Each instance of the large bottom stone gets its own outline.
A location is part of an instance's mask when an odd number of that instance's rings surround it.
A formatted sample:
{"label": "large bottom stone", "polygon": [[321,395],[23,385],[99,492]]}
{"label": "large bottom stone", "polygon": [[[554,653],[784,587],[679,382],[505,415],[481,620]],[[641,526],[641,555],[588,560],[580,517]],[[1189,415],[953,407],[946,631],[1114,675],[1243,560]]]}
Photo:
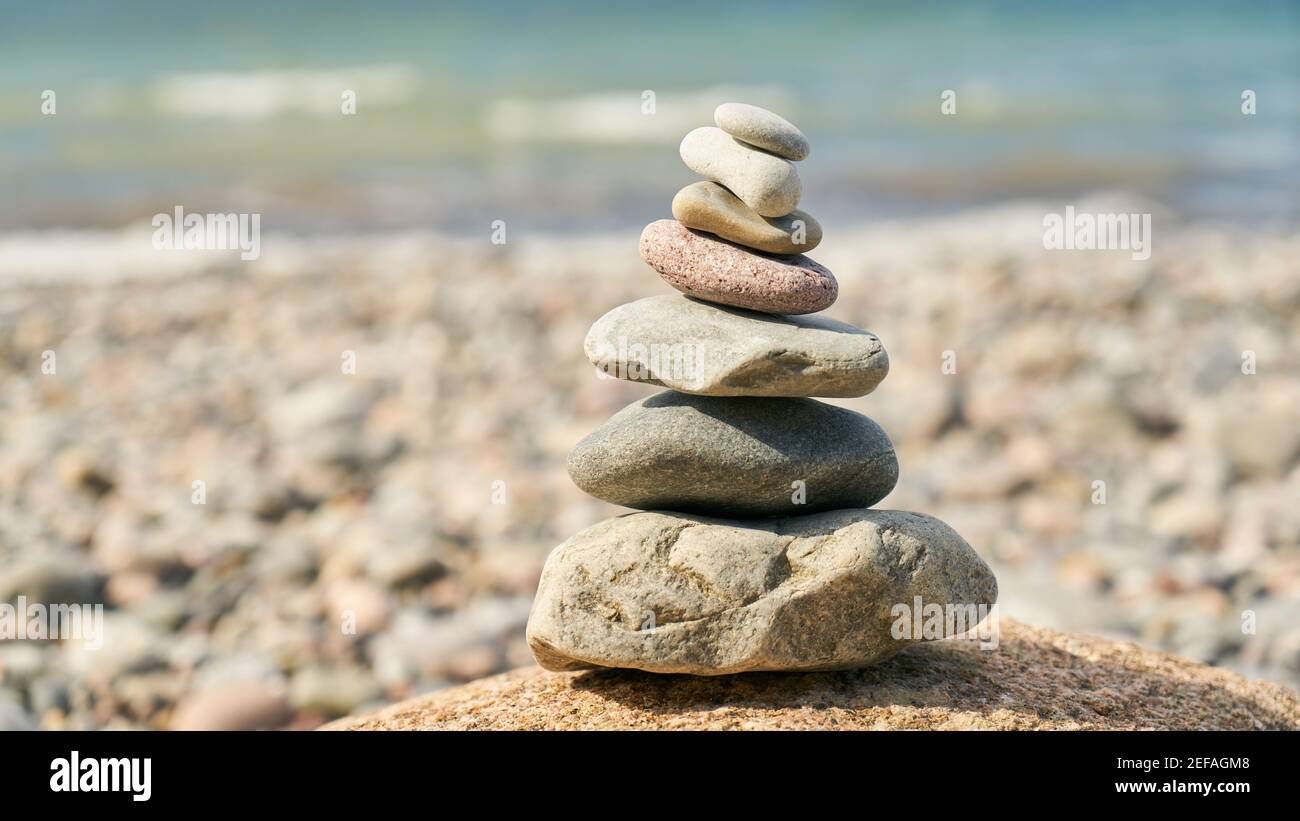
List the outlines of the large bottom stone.
{"label": "large bottom stone", "polygon": [[[713,675],[755,671],[808,671],[856,668],[884,659],[910,643],[973,629],[997,599],[997,582],[987,565],[957,533],[936,518],[899,511],[854,509],[762,522],[725,520],[658,512],[637,513],[597,523],[556,548],[547,560],[527,628],[527,641],[540,665],[556,671],[601,667],[632,668],[653,672]],[[934,618],[939,610],[953,618]]]}

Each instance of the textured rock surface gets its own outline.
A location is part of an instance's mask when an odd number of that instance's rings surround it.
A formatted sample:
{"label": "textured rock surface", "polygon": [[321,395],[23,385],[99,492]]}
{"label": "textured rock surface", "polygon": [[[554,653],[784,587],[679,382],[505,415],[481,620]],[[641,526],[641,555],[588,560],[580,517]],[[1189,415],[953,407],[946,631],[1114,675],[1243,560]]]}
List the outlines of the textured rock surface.
{"label": "textured rock surface", "polygon": [[968,627],[973,629],[997,598],[997,583],[987,565],[955,531],[933,517],[899,511],[840,510],[761,523],[699,518],[656,512],[631,514],[597,523],[557,547],[547,560],[527,628],[528,643],[541,666],[557,671],[599,666],[706,675],[754,671],[843,669],[868,665],[898,651],[908,642],[891,635],[899,604],[972,606]]}
{"label": "textured rock surface", "polygon": [[735,138],[793,161],[803,160],[808,156],[810,149],[809,142],[800,130],[781,116],[760,107],[742,103],[724,103],[715,108],[714,119],[717,126]]}
{"label": "textured rock surface", "polygon": [[854,671],[798,674],[757,673],[718,677],[660,676],[626,669],[554,674],[533,666],[403,702],[376,713],[337,721],[329,729],[382,730],[517,729],[984,729],[1013,730],[1137,729],[1194,730],[1300,729],[1300,697],[1282,685],[1249,680],[1237,674],[1131,644],[1028,626],[1003,616],[998,649],[984,652],[975,642],[956,640],[913,645],[872,667]]}
{"label": "textured rock surface", "polygon": [[672,212],[675,218],[689,228],[709,232],[729,241],[760,251],[773,254],[797,254],[809,252],[820,243],[823,236],[822,227],[811,215],[797,208],[785,216],[772,218],[760,216],[732,193],[716,183],[704,181],[691,184],[679,191],[672,201]]}
{"label": "textured rock surface", "polygon": [[691,171],[726,187],[760,215],[768,217],[784,216],[794,210],[802,196],[802,184],[795,166],[788,160],[738,141],[719,128],[701,127],[689,132],[682,140],[679,150],[681,158]]}
{"label": "textured rock surface", "polygon": [[648,225],[642,233],[639,246],[642,259],[659,273],[672,286],[685,294],[716,303],[776,314],[797,314],[814,313],[830,307],[838,296],[838,284],[830,271],[804,255],[773,257],[765,256],[709,235],[693,231],[675,220],[659,220]]}
{"label": "textured rock surface", "polygon": [[[883,430],[865,415],[810,399],[696,396],[666,391],[628,405],[576,445],[568,459],[569,474],[579,488],[607,502],[642,509],[663,509],[741,517],[795,515],[847,507],[867,507],[885,498],[897,481],[898,465],[894,450]],[[804,504],[793,502],[794,482],[803,482]]]}
{"label": "textured rock surface", "polygon": [[876,335],[824,316],[782,317],[701,302],[683,296],[665,295],[643,299],[614,308],[597,321],[588,332],[584,346],[589,360],[602,371],[618,378],[651,383],[694,394],[724,396],[788,396],[855,397],[870,393],[889,372],[888,355]]}

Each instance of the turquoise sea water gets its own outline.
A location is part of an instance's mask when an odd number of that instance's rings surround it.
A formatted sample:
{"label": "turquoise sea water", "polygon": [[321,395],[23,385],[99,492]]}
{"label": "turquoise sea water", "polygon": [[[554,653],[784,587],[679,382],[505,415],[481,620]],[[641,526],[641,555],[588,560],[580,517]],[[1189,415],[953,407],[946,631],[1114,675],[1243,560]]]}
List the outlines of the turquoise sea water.
{"label": "turquoise sea water", "polygon": [[[210,4],[114,2],[0,4],[0,231],[66,225],[119,225],[182,204],[191,210],[260,211],[268,224],[299,230],[478,226],[496,217],[553,230],[623,227],[665,214],[673,191],[693,178],[676,158],[676,141],[726,98],[769,104],[794,120],[813,141],[813,154],[802,166],[808,211],[845,216],[926,212],[1022,196],[1064,198],[1105,187],[1148,194],[1192,215],[1251,224],[1294,224],[1300,216],[1300,11],[1298,3],[1099,3],[803,4],[786,2],[615,4],[497,2],[343,4],[233,0]],[[341,113],[341,92],[356,91],[357,114]],[[957,114],[940,113],[943,91],[955,91]],[[54,90],[57,114],[41,114],[43,91]],[[1255,92],[1257,114],[1243,115],[1241,94]],[[655,113],[643,113],[643,92],[654,91]]]}

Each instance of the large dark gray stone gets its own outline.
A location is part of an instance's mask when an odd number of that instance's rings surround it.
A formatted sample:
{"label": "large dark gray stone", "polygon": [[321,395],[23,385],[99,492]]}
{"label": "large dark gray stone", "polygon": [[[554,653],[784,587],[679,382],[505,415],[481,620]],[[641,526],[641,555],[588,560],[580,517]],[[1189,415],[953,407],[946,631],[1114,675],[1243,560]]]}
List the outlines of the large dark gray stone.
{"label": "large dark gray stone", "polygon": [[568,468],[573,481],[583,490],[607,502],[643,509],[660,509],[724,516],[753,517],[795,515],[838,508],[867,507],[883,499],[897,482],[898,466],[894,448],[880,426],[862,414],[809,399],[693,396],[668,390],[629,405],[580,442],[569,455]]}

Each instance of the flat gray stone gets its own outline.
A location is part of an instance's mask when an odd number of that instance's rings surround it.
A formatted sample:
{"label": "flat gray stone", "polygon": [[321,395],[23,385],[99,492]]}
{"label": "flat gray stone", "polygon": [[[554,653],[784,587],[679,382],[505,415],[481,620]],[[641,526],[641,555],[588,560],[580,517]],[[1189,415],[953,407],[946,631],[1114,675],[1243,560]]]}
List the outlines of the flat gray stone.
{"label": "flat gray stone", "polygon": [[724,103],[717,107],[714,114],[715,124],[721,129],[737,139],[793,161],[803,160],[808,156],[810,149],[809,142],[800,130],[781,116],[760,107],[742,103]]}
{"label": "flat gray stone", "polygon": [[685,393],[716,396],[819,397],[858,397],[870,393],[888,373],[889,363],[885,348],[874,334],[820,315],[784,317],[701,302],[677,294],[645,298],[615,308],[598,320],[588,332],[584,346],[588,358],[600,371],[617,378],[664,386]]}
{"label": "flat gray stone", "polygon": [[898,465],[892,444],[877,423],[854,411],[803,398],[713,397],[666,391],[628,405],[576,445],[568,459],[568,472],[577,486],[597,498],[627,507],[743,517],[786,516],[839,508],[871,506],[885,497],[897,483]]}
{"label": "flat gray stone", "polygon": [[[997,583],[991,570],[968,544],[944,522],[920,514],[888,510],[839,510],[761,523],[712,519],[657,512],[637,513],[597,523],[556,548],[546,562],[527,627],[527,641],[540,665],[558,671],[601,667],[632,668],[651,672],[714,675],[756,671],[808,671],[846,669],[869,665],[916,641],[950,636],[974,628],[997,600]],[[926,616],[932,605],[943,609],[943,617]]]}

